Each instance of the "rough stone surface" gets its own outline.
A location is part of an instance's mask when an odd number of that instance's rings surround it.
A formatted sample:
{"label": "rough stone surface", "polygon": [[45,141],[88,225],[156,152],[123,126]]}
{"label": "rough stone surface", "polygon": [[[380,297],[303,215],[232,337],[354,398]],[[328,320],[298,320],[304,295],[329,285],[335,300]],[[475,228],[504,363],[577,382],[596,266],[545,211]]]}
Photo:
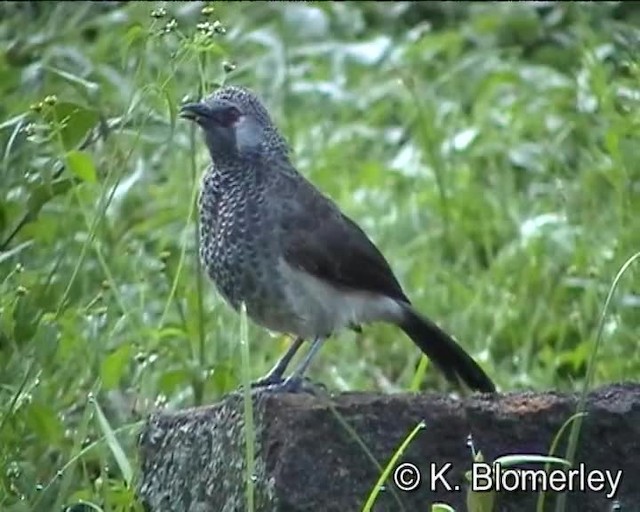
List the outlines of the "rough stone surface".
{"label": "rough stone surface", "polygon": [[[415,492],[401,492],[389,478],[374,507],[373,511],[427,511],[433,501],[444,501],[461,511],[466,509],[466,481],[463,473],[471,468],[471,454],[466,440],[471,433],[475,446],[490,461],[504,454],[546,454],[562,424],[575,413],[578,396],[550,393],[517,393],[456,399],[436,394],[409,394],[387,395],[351,393],[328,398],[299,395],[255,394],[254,401],[255,439],[256,446],[255,501],[257,511],[360,511],[380,473],[370,455],[383,467],[407,435],[423,419],[426,424],[399,461],[415,463],[422,470],[423,482]],[[243,397],[236,393],[211,406],[175,412],[162,412],[149,417],[139,439],[142,471],[138,492],[148,512],[230,512],[246,510],[246,476]],[[640,384],[618,384],[591,392],[579,441],[578,459],[588,469],[623,470],[622,482],[616,497],[623,512],[640,510]],[[569,511],[609,511],[614,503],[602,493],[571,492],[567,501]],[[499,493],[497,511],[536,511],[537,493]],[[446,478],[461,491],[448,491],[441,485],[433,493],[429,488],[429,463],[441,466],[449,462],[453,464]],[[551,510],[556,498],[549,493],[544,510]],[[564,454],[566,434],[557,453]],[[361,438],[356,442],[345,424]]]}

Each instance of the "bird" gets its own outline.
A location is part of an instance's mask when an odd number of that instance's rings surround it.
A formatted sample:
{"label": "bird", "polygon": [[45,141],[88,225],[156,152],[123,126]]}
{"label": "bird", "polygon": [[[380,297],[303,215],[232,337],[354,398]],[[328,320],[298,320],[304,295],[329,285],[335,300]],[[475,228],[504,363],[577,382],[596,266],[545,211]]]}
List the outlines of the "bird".
{"label": "bird", "polygon": [[[258,95],[246,86],[223,85],[199,100],[181,105],[178,116],[199,126],[211,160],[201,178],[197,201],[199,224],[199,256],[206,273],[225,302],[238,313],[243,305],[250,321],[271,332],[291,336],[292,343],[267,374],[251,383],[251,387],[293,393],[304,390],[307,370],[325,341],[343,331],[381,322],[398,326],[432,362],[453,386],[465,385],[473,391],[492,393],[496,389],[493,381],[455,339],[413,306],[384,256],[358,224],[342,212],[336,203],[312,184],[294,165],[291,148]],[[284,377],[290,362],[306,341],[310,344],[308,351],[291,373]]]}

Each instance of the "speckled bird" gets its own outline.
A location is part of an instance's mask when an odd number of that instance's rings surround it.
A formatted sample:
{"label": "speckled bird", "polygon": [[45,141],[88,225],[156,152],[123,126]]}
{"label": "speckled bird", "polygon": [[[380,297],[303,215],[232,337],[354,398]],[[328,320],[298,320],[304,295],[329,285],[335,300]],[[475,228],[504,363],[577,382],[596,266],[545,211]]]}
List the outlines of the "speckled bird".
{"label": "speckled bird", "polygon": [[[339,207],[295,169],[287,142],[256,95],[243,87],[225,86],[199,102],[184,104],[180,115],[200,125],[212,162],[203,175],[198,202],[200,221],[200,257],[209,277],[226,302],[237,312],[244,301],[248,317],[257,324],[271,331],[292,335],[294,342],[266,376],[254,382],[253,386],[291,392],[301,391],[305,372],[325,340],[345,329],[357,329],[374,322],[387,322],[399,326],[454,384],[464,383],[472,389],[487,392],[496,391],[493,382],[455,340],[434,323],[415,310],[382,254],[358,225],[340,211]],[[287,367],[306,339],[311,342],[309,351],[289,377],[283,378]]]}

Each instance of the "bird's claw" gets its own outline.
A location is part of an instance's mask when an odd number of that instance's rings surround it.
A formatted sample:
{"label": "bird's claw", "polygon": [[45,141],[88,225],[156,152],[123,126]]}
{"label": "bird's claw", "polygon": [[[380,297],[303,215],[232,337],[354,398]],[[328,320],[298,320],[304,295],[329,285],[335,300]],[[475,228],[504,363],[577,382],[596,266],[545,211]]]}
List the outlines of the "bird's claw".
{"label": "bird's claw", "polygon": [[293,393],[291,394],[306,393],[316,396],[318,393],[318,388],[326,389],[324,385],[320,384],[315,384],[310,381],[311,380],[291,377],[276,383],[261,388],[266,392],[273,393]]}
{"label": "bird's claw", "polygon": [[285,382],[285,379],[279,376],[271,375],[267,375],[259,379],[249,384],[252,389],[263,388],[281,384]]}

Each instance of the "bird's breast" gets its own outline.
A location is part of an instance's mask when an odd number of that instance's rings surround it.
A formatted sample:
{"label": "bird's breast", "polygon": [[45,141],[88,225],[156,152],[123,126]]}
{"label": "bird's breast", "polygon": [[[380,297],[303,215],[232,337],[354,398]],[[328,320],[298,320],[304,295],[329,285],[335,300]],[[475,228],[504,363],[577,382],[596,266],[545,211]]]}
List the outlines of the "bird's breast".
{"label": "bird's breast", "polygon": [[244,300],[249,311],[262,309],[261,303],[270,300],[272,292],[270,282],[272,272],[273,245],[274,241],[269,224],[270,217],[261,194],[246,190],[226,190],[219,194],[216,201],[200,201],[200,256],[209,276],[225,299],[236,309]]}

